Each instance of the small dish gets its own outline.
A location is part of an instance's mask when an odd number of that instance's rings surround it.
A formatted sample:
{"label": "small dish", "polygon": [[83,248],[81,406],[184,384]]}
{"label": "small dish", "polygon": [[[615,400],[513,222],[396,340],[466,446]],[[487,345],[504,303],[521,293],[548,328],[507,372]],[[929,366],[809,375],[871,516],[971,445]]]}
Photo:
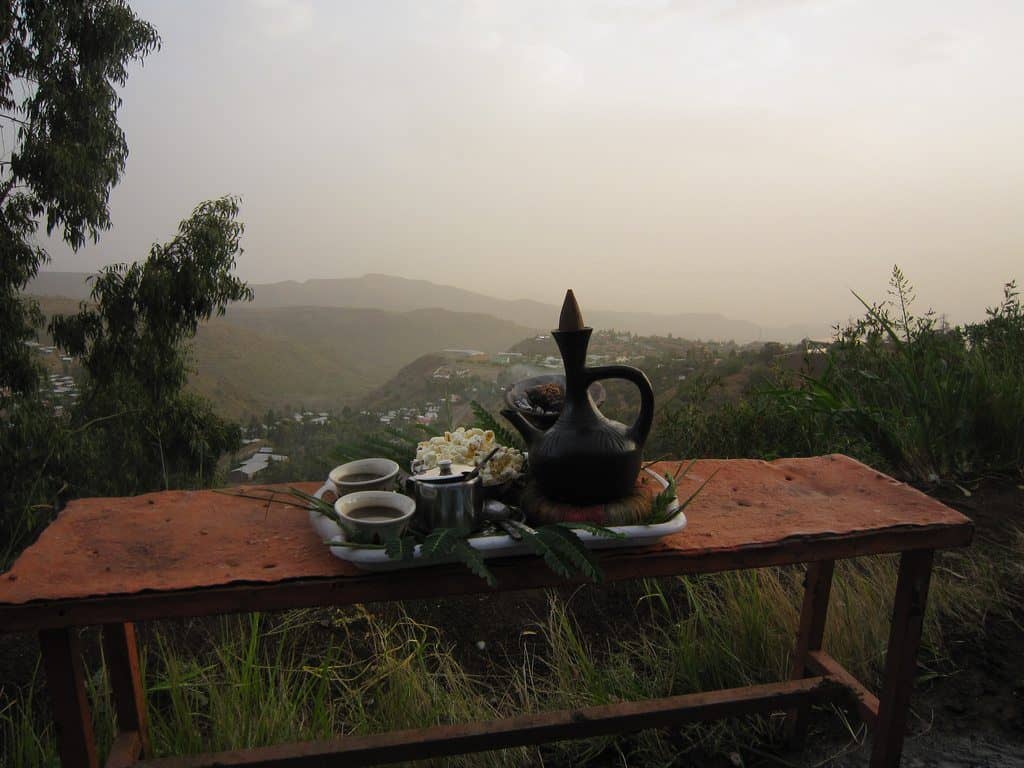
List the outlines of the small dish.
{"label": "small dish", "polygon": [[416,501],[406,496],[392,491],[357,491],[341,497],[335,501],[335,509],[340,519],[340,524],[349,542],[367,544],[380,544],[402,535],[408,526],[416,509]]}
{"label": "small dish", "polygon": [[346,463],[332,469],[329,475],[329,479],[336,489],[336,494],[340,497],[354,492],[365,491],[389,491],[394,489],[400,466],[394,461],[383,458],[367,458]]}

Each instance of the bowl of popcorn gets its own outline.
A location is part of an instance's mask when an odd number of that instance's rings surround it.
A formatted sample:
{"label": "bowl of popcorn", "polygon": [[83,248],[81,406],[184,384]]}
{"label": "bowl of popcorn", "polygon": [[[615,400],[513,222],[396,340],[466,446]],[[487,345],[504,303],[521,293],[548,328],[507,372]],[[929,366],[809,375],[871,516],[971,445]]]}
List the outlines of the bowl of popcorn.
{"label": "bowl of popcorn", "polygon": [[439,461],[446,459],[455,464],[475,466],[495,450],[494,454],[482,468],[480,474],[484,488],[501,486],[512,482],[522,474],[526,459],[522,452],[513,447],[499,445],[492,430],[461,427],[454,430],[418,443],[412,466],[414,473],[424,472],[437,466]]}

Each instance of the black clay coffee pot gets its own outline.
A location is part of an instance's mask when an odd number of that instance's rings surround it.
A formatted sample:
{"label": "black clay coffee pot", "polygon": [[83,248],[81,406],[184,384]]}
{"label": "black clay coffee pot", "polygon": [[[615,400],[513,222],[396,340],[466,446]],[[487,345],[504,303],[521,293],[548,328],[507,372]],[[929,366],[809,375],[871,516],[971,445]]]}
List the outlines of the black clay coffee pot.
{"label": "black clay coffee pot", "polygon": [[[566,293],[558,329],[552,332],[562,357],[565,373],[564,403],[558,419],[546,431],[536,427],[515,410],[505,409],[501,412],[521,434],[527,444],[530,472],[542,495],[553,501],[582,505],[601,503],[625,497],[632,493],[642,464],[642,450],[651,428],[654,410],[654,397],[649,378],[638,368],[621,365],[589,367],[585,365],[592,328],[584,326],[579,308],[571,290]],[[602,416],[587,389],[593,382],[607,379],[624,379],[634,384],[640,392],[641,400],[639,415],[630,427]]]}

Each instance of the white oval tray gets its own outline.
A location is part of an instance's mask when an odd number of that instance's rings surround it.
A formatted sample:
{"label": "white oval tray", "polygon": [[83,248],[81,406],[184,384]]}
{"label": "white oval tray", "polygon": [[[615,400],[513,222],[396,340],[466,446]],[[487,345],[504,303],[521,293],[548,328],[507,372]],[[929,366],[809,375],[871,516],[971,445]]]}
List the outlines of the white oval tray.
{"label": "white oval tray", "polygon": [[[580,529],[574,532],[589,549],[604,549],[641,546],[652,544],[667,536],[683,530],[688,522],[677,498],[671,502],[667,512],[678,512],[675,516],[666,522],[657,524],[610,526],[610,530],[623,534],[622,538],[599,536]],[[332,554],[365,570],[384,571],[438,564],[449,561],[440,559],[423,560],[417,546],[412,560],[400,560],[389,558],[383,549],[346,546],[330,546]],[[486,559],[531,554],[532,550],[506,534],[470,536],[466,541]],[[333,521],[311,508],[308,515],[313,528],[325,542],[345,541],[345,535],[341,528]],[[313,495],[319,499],[328,490],[335,490],[329,480]],[[668,487],[667,480],[648,469],[643,470],[660,483],[663,489]]]}

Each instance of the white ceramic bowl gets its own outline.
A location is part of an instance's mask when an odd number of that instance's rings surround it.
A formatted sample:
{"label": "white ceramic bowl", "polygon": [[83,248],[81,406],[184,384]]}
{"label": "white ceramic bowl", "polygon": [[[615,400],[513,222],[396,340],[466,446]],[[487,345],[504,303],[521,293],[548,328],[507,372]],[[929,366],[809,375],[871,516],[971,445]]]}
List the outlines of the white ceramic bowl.
{"label": "white ceramic bowl", "polygon": [[[335,510],[341,519],[341,527],[344,531],[347,539],[355,543],[383,543],[389,539],[401,536],[409,525],[416,508],[415,501],[405,495],[389,491],[358,491],[339,498],[335,503]],[[358,513],[368,508],[386,508],[389,512],[385,519],[364,518]]]}
{"label": "white ceramic bowl", "polygon": [[[400,466],[392,460],[381,458],[367,458],[346,463],[332,469],[329,475],[329,480],[334,486],[336,494],[340,496],[359,491],[384,490],[393,490]],[[373,475],[372,478],[361,480],[347,479],[362,475]]]}

